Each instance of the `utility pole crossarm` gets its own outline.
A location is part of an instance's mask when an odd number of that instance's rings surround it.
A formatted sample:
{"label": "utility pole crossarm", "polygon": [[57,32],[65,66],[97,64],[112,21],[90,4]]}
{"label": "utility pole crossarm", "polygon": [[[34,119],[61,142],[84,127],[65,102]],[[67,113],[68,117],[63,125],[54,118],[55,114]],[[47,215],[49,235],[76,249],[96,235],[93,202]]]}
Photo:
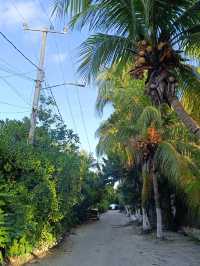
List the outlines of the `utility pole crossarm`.
{"label": "utility pole crossarm", "polygon": [[61,32],[53,30],[46,28],[39,29],[35,28],[37,29],[31,28],[30,28],[25,25],[24,28],[25,31],[41,32],[44,32],[58,34],[66,34],[66,30],[65,30]]}

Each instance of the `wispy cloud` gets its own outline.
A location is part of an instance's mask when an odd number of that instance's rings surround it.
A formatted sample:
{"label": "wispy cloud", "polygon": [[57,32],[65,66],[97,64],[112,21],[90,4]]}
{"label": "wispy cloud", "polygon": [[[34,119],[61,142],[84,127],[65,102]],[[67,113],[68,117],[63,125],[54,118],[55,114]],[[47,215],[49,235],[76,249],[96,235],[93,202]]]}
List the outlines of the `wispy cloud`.
{"label": "wispy cloud", "polygon": [[62,62],[61,63],[65,61],[67,57],[67,53],[55,53],[57,54],[52,54],[51,56],[51,60],[56,63]]}
{"label": "wispy cloud", "polygon": [[10,1],[0,0],[0,15],[1,19],[0,22],[0,26],[17,26],[22,23],[23,17],[27,22],[32,23],[34,23],[34,25],[43,23],[44,19],[45,21],[45,16],[42,12],[40,8],[36,3],[35,1],[30,1],[26,0],[20,1]]}

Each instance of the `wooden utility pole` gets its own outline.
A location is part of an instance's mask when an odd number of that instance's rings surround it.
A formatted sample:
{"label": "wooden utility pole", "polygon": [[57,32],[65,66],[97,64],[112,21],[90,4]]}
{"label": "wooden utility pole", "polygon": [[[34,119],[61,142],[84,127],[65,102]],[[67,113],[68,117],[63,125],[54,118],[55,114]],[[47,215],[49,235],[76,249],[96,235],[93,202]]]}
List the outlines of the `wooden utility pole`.
{"label": "wooden utility pole", "polygon": [[31,116],[30,121],[30,127],[28,139],[28,143],[33,145],[34,144],[35,134],[36,125],[37,121],[38,109],[40,94],[42,86],[42,82],[44,81],[44,72],[43,67],[44,69],[45,54],[47,38],[47,34],[49,33],[64,34],[66,33],[66,29],[62,32],[58,32],[47,28],[39,29],[33,29],[29,28],[25,23],[24,25],[24,30],[30,31],[41,32],[42,34],[42,41],[40,53],[39,65],[37,70],[37,76],[35,88],[34,96],[33,100]]}

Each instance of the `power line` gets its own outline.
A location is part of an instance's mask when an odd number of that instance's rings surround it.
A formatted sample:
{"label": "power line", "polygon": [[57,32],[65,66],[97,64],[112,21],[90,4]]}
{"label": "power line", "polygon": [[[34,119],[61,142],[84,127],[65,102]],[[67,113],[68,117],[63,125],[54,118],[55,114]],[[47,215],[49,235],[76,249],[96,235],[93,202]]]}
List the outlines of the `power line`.
{"label": "power line", "polygon": [[18,113],[16,114],[23,113],[28,113],[30,111],[26,110],[28,111],[24,111],[14,112],[1,112],[0,110],[0,114],[14,114]]}
{"label": "power line", "polygon": [[[85,121],[83,111],[81,104],[79,94],[77,89],[77,93],[78,101],[79,105],[81,114],[81,120],[83,124],[84,132],[85,130],[86,137],[88,144],[90,152],[91,152],[91,148],[88,135]],[[69,83],[64,82],[64,83],[60,85],[50,86],[45,88],[50,90],[51,95],[53,99],[59,114],[63,122],[63,119],[58,106],[56,102],[55,98],[51,89],[53,87],[57,87],[63,85],[63,86],[70,85],[76,85],[72,83],[71,84]],[[70,113],[74,127],[77,133],[77,129],[71,106],[71,104],[68,97],[67,92],[66,90],[67,100],[67,101]],[[59,59],[59,64],[62,76],[63,76],[63,80],[65,81],[64,73],[61,61],[60,54],[57,42],[55,40],[56,48],[58,53]],[[42,10],[48,19],[50,23],[51,26],[53,26],[53,24],[43,5],[40,0],[38,0],[39,3]],[[78,86],[83,87],[85,87],[85,85],[79,84],[78,85]]]}
{"label": "power line", "polygon": [[16,71],[16,68],[18,72],[19,71],[17,67],[12,65],[4,59],[5,58],[0,57],[0,62],[3,62],[6,66],[7,67],[11,68],[10,69],[10,71]]}
{"label": "power line", "polygon": [[[58,45],[55,39],[55,43],[58,54],[59,64],[60,69],[63,80],[64,81],[63,86],[66,86],[67,85],[65,79],[64,71],[62,66],[61,59],[59,51]],[[71,105],[67,92],[67,91],[66,89],[67,102],[70,114],[72,120],[73,126],[76,132],[78,132],[77,129],[77,128],[73,114]],[[42,10],[49,21],[51,25],[52,27],[53,25],[53,24],[43,5],[40,0],[38,0],[39,3]]]}
{"label": "power line", "polygon": [[[84,129],[86,139],[90,153],[91,153],[91,147],[90,143],[87,129],[85,120],[80,98],[78,88],[77,89],[77,96],[80,112],[81,117],[81,121],[83,125],[83,131]],[[59,62],[61,70],[61,72],[64,78],[64,73],[60,57],[60,52],[59,50],[57,41],[55,39],[55,41],[57,52],[59,56]],[[72,68],[74,64],[73,63],[72,57],[71,56],[71,52],[70,54],[69,52]],[[72,110],[71,111],[71,114],[74,121]],[[70,101],[69,104],[68,104],[70,108],[71,109],[71,106]],[[75,72],[74,70],[73,68],[73,72]],[[85,85],[84,86],[85,88]],[[68,100],[68,97],[67,98]],[[77,133],[77,130],[76,131]]]}
{"label": "power line", "polygon": [[77,97],[79,105],[80,110],[81,118],[85,133],[87,142],[88,144],[89,150],[91,154],[91,147],[88,134],[86,125],[84,115],[83,110],[80,99],[79,90],[77,87]]}
{"label": "power line", "polygon": [[9,74],[11,75],[1,76],[0,77],[1,78],[9,78],[15,76],[20,76],[18,77],[23,78],[31,81],[35,81],[36,80],[26,75],[27,74],[31,73],[33,72],[19,73],[9,70],[7,70],[3,68],[0,66],[0,70]]}
{"label": "power line", "polygon": [[[79,93],[79,89],[78,88],[76,89],[78,102],[81,115],[81,118],[83,126],[85,133],[86,138],[88,145],[90,153],[91,153],[91,147],[88,134],[87,128],[86,124],[83,110],[80,97]],[[69,55],[71,62],[72,67],[74,74],[75,77],[75,72],[73,59],[70,51],[71,50],[70,47],[70,42],[69,45]]]}
{"label": "power line", "polygon": [[4,34],[0,31],[1,36],[13,47],[16,51],[20,54],[30,63],[35,67],[38,69],[40,68],[34,63],[25,55],[24,56],[23,52],[20,51],[15,45],[15,44],[6,37],[5,34]]}
{"label": "power line", "polygon": [[[43,91],[45,95],[46,99],[47,97],[51,97],[52,99],[52,96],[49,90],[47,90],[43,89]],[[55,114],[57,111],[57,107],[56,109],[55,105],[54,103],[53,107]],[[45,82],[45,86],[47,86],[48,82]],[[53,100],[54,100],[54,99],[53,98]]]}
{"label": "power line", "polygon": [[17,6],[14,0],[10,0],[11,2],[11,3],[21,18],[24,23],[26,22],[26,19],[25,18],[18,7]]}
{"label": "power line", "polygon": [[23,109],[27,109],[27,107],[24,107],[17,105],[6,102],[2,101],[0,101],[0,104],[2,104],[14,107]]}
{"label": "power line", "polygon": [[50,23],[51,26],[54,27],[53,24],[52,20],[50,18],[48,13],[47,13],[45,8],[43,4],[40,0],[37,0],[37,1],[39,4],[41,8],[41,9],[47,18]]}
{"label": "power line", "polygon": [[[65,86],[67,85],[63,85],[66,87],[66,96],[68,97],[66,97],[69,110],[73,125],[76,132],[78,132],[77,129],[77,128],[74,116],[72,111],[72,107],[68,96],[67,89],[69,89]],[[61,72],[62,78],[64,82],[65,83],[66,83],[65,78],[64,70],[63,69],[62,62],[59,49],[58,46],[57,42],[55,39],[55,43],[58,55],[59,67]]]}
{"label": "power line", "polygon": [[12,84],[10,84],[6,79],[2,78],[1,79],[10,89],[11,87],[12,92],[13,90],[15,94],[24,101],[24,104],[25,102],[28,106],[30,104],[26,102],[26,98],[25,100],[23,96]]}
{"label": "power line", "polygon": [[49,89],[51,97],[52,97],[57,110],[59,115],[62,122],[64,123],[64,120],[60,111],[57,103],[54,95],[51,89]]}
{"label": "power line", "polygon": [[[1,69],[5,69],[6,68],[7,72],[10,73],[20,73],[20,74],[22,73],[20,69],[15,66],[14,66],[5,60],[4,58],[0,57],[0,63],[3,63],[7,66],[5,67],[6,66],[2,65]],[[22,74],[26,74],[24,75],[35,72],[37,70],[32,70],[34,71],[30,71]]]}

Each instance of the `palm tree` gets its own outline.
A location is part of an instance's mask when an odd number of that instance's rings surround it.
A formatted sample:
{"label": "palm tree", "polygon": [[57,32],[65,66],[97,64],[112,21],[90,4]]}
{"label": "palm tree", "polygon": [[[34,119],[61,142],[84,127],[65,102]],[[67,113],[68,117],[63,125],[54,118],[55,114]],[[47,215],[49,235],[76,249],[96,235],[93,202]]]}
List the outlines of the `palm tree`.
{"label": "palm tree", "polygon": [[[195,183],[198,188],[198,171],[194,171],[196,177],[192,177],[189,173],[187,178],[184,177],[187,170],[188,161],[183,168],[183,161],[187,160],[188,156],[198,164],[199,147],[192,144],[195,140],[177,120],[177,118],[173,111],[168,108],[167,105],[163,105],[160,111],[151,106],[148,100],[143,94],[143,81],[132,80],[131,77],[126,75],[128,69],[124,68],[119,74],[115,68],[102,73],[98,76],[98,86],[99,90],[96,107],[98,112],[101,114],[106,104],[112,103],[115,111],[111,117],[104,123],[100,127],[98,131],[99,141],[98,148],[99,152],[108,154],[110,150],[122,156],[124,164],[138,164],[142,166],[142,175],[143,179],[142,196],[143,226],[143,231],[148,231],[150,227],[146,210],[146,206],[150,197],[151,185],[151,180],[154,181],[152,185],[154,190],[155,201],[157,217],[157,236],[162,238],[162,217],[159,199],[158,184],[157,178],[161,175],[167,177],[171,183],[176,185],[186,192],[191,208],[199,209],[196,199],[200,198],[198,191],[195,187]],[[187,185],[192,181],[194,183],[190,192]],[[180,171],[178,165],[181,165],[181,169],[185,169],[184,172]],[[197,191],[192,195],[193,188]],[[162,135],[162,142],[159,141]]]}
{"label": "palm tree", "polygon": [[[109,95],[104,95],[102,89],[97,102],[104,104],[107,100],[114,101],[115,111],[109,119],[101,125],[98,131],[99,142],[97,149],[99,154],[112,152],[121,155],[122,161],[130,166],[134,164],[140,164],[142,167],[143,182],[142,195],[143,227],[144,231],[149,229],[149,223],[146,211],[146,204],[149,192],[148,186],[151,181],[153,186],[156,211],[157,221],[157,238],[163,238],[162,225],[162,214],[159,195],[158,180],[159,176],[165,176],[173,183],[187,193],[188,199],[192,208],[199,208],[197,202],[200,198],[200,194],[195,187],[195,183],[197,186],[199,173],[198,166],[197,154],[200,154],[200,150],[198,146],[188,142],[186,136],[184,139],[184,129],[181,124],[177,125],[177,120],[174,118],[173,113],[165,110],[161,110],[164,117],[164,121],[159,110],[151,106],[147,106],[141,109],[141,101],[135,102],[131,115],[129,115],[131,103],[127,106],[123,106],[123,102],[117,100],[117,95],[112,94],[112,97],[107,97]],[[194,190],[189,192],[188,187],[188,183],[192,186]],[[100,98],[106,97],[100,102]],[[196,160],[194,154],[194,149],[196,154]],[[119,98],[122,93],[118,93]],[[123,93],[123,87],[120,88]],[[195,191],[195,195],[191,194]],[[126,98],[124,103],[127,103]],[[98,106],[103,106],[98,104]],[[127,108],[125,113],[125,108]]]}
{"label": "palm tree", "polygon": [[[137,150],[132,149],[131,144],[130,138],[133,138],[132,127],[130,131],[127,124],[125,125],[124,121],[120,120],[118,115],[115,113],[106,121],[102,123],[98,130],[97,129],[96,135],[99,139],[97,147],[97,156],[101,156],[104,154],[108,155],[113,153],[118,155],[121,160],[122,166],[123,164],[125,168],[129,169],[133,167],[139,167],[140,161],[140,154],[135,151]],[[150,230],[150,223],[147,215],[146,208],[146,204],[148,200],[149,196],[148,182],[149,178],[146,176],[147,172],[143,166],[143,187],[141,193],[142,203],[143,225],[143,231],[146,232]]]}
{"label": "palm tree", "polygon": [[[113,65],[124,66],[129,62],[133,62],[133,66],[130,73],[134,79],[143,79],[145,76],[146,86],[146,92],[150,97],[153,104],[159,105],[165,103],[174,109],[178,116],[188,129],[200,139],[200,127],[192,117],[195,110],[195,117],[200,119],[200,113],[196,106],[200,98],[200,82],[191,58],[198,58],[200,54],[199,46],[200,34],[200,1],[192,0],[179,0],[175,1],[157,0],[102,0],[98,1],[92,0],[56,0],[55,10],[61,15],[68,14],[72,17],[70,24],[72,28],[82,28],[86,25],[93,34],[86,39],[82,44],[80,48],[80,55],[81,63],[79,69],[80,74],[89,80],[96,77],[99,72]],[[191,116],[186,112],[182,103],[189,100],[189,109]]]}

